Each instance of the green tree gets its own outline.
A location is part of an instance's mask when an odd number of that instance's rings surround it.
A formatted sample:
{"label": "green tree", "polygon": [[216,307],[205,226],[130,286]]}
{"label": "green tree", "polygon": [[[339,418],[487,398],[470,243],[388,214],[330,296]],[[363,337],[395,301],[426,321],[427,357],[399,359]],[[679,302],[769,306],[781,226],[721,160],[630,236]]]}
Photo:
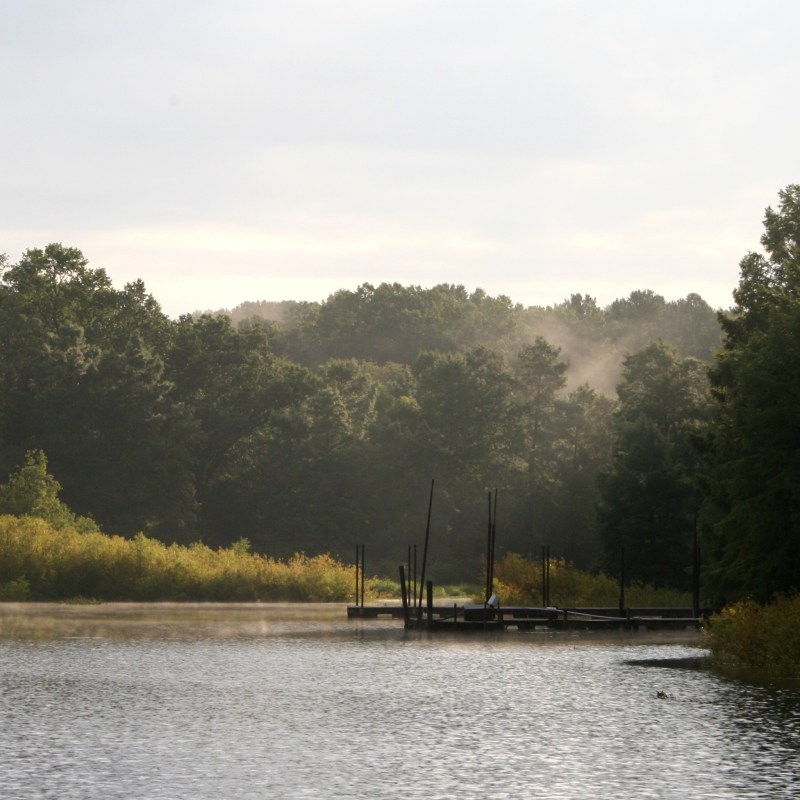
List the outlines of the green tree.
{"label": "green tree", "polygon": [[511,440],[509,435],[514,421],[512,402],[513,379],[500,355],[483,348],[476,348],[465,353],[423,353],[415,361],[413,369],[417,384],[417,398],[425,427],[422,434],[429,445],[435,469],[449,475],[457,473],[491,476],[492,468],[504,462]]}
{"label": "green tree", "polygon": [[600,499],[597,477],[600,472],[608,469],[612,450],[612,424],[615,402],[584,384],[557,403],[553,442],[554,482],[552,517],[547,530],[543,532],[543,539],[552,545],[554,552],[581,568],[594,568],[601,562],[602,546],[596,512]]}
{"label": "green tree", "polygon": [[343,444],[348,441],[362,441],[368,437],[370,430],[376,419],[376,404],[379,387],[377,382],[371,376],[367,365],[354,359],[334,359],[323,365],[318,372],[318,389],[310,399],[315,422],[313,430],[319,440],[330,450],[336,442]]}
{"label": "green tree", "polygon": [[514,404],[514,378],[501,356],[484,348],[475,348],[463,353],[423,353],[414,362],[413,372],[417,382],[416,400],[419,408],[416,462],[417,473],[436,479],[436,517],[441,533],[437,540],[444,552],[438,562],[448,561],[455,575],[474,574],[485,551],[486,491],[496,487],[503,499],[497,527],[509,531],[511,505],[509,501],[524,491],[524,463],[515,452],[520,435]]}
{"label": "green tree", "polygon": [[520,507],[521,516],[515,522],[516,539],[514,543],[518,550],[524,552],[543,543],[550,543],[557,504],[556,495],[555,453],[553,448],[558,398],[566,383],[567,363],[560,359],[560,348],[555,347],[538,335],[533,344],[524,346],[518,354],[515,366],[515,412],[519,425],[520,436],[517,442],[517,451],[526,464],[527,484],[524,490],[525,501]]}
{"label": "green tree", "polygon": [[365,282],[354,291],[339,290],[317,309],[307,309],[302,324],[292,324],[292,334],[287,337],[287,349],[306,364],[314,353],[318,354],[318,363],[330,359],[358,358],[382,364],[392,362],[411,364],[418,354],[427,351],[451,352],[468,350],[478,346],[495,346],[513,332],[519,309],[506,297],[491,298],[480,288],[469,294],[462,285],[441,284],[429,289],[385,283],[375,286]]}
{"label": "green tree", "polygon": [[163,377],[163,351],[170,332],[169,323],[140,281],[116,291],[103,269],[90,269],[80,250],[50,243],[46,248],[27,250],[18,264],[4,269],[0,286],[0,414],[0,457],[6,470],[27,450],[43,449],[63,481],[66,503],[80,513],[92,515],[106,529],[120,533],[132,533],[163,517],[180,492],[181,471],[176,467],[169,388]]}
{"label": "green tree", "polygon": [[657,340],[660,336],[663,319],[666,308],[666,302],[663,296],[657,294],[651,290],[632,291],[628,298],[615,300],[608,308],[607,315],[609,326],[615,339],[623,342],[629,351],[636,351]]}
{"label": "green tree", "polygon": [[683,357],[691,356],[709,362],[714,358],[722,343],[722,330],[716,313],[702,297],[694,293],[690,293],[685,298],[667,303],[663,316],[663,324],[660,336],[667,343],[675,347]]}
{"label": "green tree", "polygon": [[[268,329],[259,324],[244,325],[235,331],[227,317],[203,315],[196,319],[185,315],[176,324],[171,348],[167,356],[166,374],[173,385],[171,399],[186,413],[186,438],[184,446],[192,479],[193,495],[198,503],[201,531],[212,540],[226,543],[235,534],[228,504],[231,497],[230,487],[241,475],[253,458],[253,448],[259,446],[274,417],[302,402],[309,392],[310,376],[305,369],[276,356],[271,349]],[[258,491],[270,491],[263,484]]]}
{"label": "green tree", "polygon": [[725,342],[711,374],[716,417],[707,455],[711,469],[707,543],[714,570],[715,584],[722,600],[750,594],[764,601],[776,593],[800,590],[800,359],[799,354],[800,328],[800,185],[791,185],[781,192],[778,210],[767,208],[761,242],[765,252],[747,254],[740,263],[740,281],[734,294],[735,306],[730,314],[721,316]]}
{"label": "green tree", "polygon": [[700,500],[700,464],[694,441],[700,434],[708,414],[706,369],[696,359],[680,359],[675,350],[657,342],[626,358],[618,392],[619,406],[615,416],[614,452],[610,469],[601,474],[601,502],[599,516],[605,551],[606,566],[614,575],[619,573],[620,553],[624,546],[628,579],[686,589],[691,559],[694,523]]}
{"label": "green tree", "polygon": [[47,458],[42,450],[26,452],[24,464],[11,475],[7,484],[0,484],[0,514],[9,514],[17,516],[34,516],[45,520],[57,528],[71,527],[81,532],[97,531],[98,527],[91,518],[77,516],[58,498],[62,485],[47,471]]}

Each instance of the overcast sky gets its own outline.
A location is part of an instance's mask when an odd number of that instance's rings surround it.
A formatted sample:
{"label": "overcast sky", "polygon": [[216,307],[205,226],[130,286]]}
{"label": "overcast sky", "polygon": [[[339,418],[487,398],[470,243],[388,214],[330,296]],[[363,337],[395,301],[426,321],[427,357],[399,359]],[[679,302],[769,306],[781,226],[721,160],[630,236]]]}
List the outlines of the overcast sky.
{"label": "overcast sky", "polygon": [[199,309],[230,308],[246,300],[322,300],[337,289],[391,281],[407,285],[463,284],[528,305],[556,304],[576,292],[592,294],[602,306],[637,289],[651,289],[672,300],[696,291],[715,307],[729,307],[742,255],[759,247],[764,210],[786,185],[800,181],[800,105],[798,101],[800,4],[795,1],[694,0],[362,1],[56,0],[0,0],[0,248],[14,263],[26,249],[57,242],[80,248],[93,266],[105,268],[118,288],[140,277],[170,316]]}

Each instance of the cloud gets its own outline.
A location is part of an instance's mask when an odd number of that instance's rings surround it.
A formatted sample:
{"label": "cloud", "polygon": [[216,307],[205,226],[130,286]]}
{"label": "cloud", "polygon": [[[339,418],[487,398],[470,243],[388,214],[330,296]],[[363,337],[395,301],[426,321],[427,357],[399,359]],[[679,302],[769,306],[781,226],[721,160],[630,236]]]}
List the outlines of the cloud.
{"label": "cloud", "polygon": [[786,1],[635,4],[624,0],[508,2],[309,2],[142,3],[18,4],[0,31],[0,86],[4,99],[0,248],[16,258],[24,248],[58,240],[79,247],[118,281],[141,277],[170,311],[212,306],[223,293],[229,302],[283,296],[311,300],[359,282],[464,283],[529,304],[559,301],[574,291],[590,291],[602,302],[644,287],[680,296],[697,290],[715,305],[727,303],[745,250],[757,248],[763,210],[795,176],[800,107],[792,101],[800,59],[794,41],[800,6]]}

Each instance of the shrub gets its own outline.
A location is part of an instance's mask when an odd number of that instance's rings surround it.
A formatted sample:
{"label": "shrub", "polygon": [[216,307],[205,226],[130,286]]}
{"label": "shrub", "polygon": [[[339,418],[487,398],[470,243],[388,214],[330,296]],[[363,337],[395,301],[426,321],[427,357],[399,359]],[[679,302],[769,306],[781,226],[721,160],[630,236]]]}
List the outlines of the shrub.
{"label": "shrub", "polygon": [[34,516],[45,520],[57,528],[71,527],[82,532],[99,531],[98,527],[92,519],[75,515],[58,497],[62,487],[58,481],[47,472],[47,457],[41,449],[26,452],[24,464],[10,476],[8,484],[0,484],[0,514],[25,515]]}
{"label": "shrub", "polygon": [[[617,607],[619,603],[619,583],[603,573],[593,574],[576,568],[562,559],[551,559],[549,563],[550,587],[550,602],[559,606],[582,607]],[[494,590],[504,605],[542,605],[542,563],[537,560],[527,559],[517,554],[509,553],[495,565]],[[626,606],[669,606],[678,607],[691,605],[690,594],[668,589],[656,589],[650,586],[635,585],[625,588]]]}
{"label": "shrub", "polygon": [[0,602],[18,602],[25,601],[30,599],[30,587],[26,578],[19,578],[0,585]]}
{"label": "shrub", "polygon": [[800,680],[800,595],[778,597],[771,604],[761,605],[751,600],[743,601],[727,607],[720,613],[712,617],[705,630],[712,657],[717,666],[727,669],[741,669],[751,671],[765,678],[784,680]]}
{"label": "shrub", "polygon": [[249,544],[241,540],[228,549],[213,550],[200,542],[189,546],[167,545],[139,534],[131,540],[95,532],[81,533],[70,527],[58,528],[40,518],[0,516],[0,600],[64,600],[78,596],[109,601],[165,601],[169,600],[220,601],[345,601],[353,598],[353,569],[326,555],[311,557],[299,553],[285,563],[248,552]]}

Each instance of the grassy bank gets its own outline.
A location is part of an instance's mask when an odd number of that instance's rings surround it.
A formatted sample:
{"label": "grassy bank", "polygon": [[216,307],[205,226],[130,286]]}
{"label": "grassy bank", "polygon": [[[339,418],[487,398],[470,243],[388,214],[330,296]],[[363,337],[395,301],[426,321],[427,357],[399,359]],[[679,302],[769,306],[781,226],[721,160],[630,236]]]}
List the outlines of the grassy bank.
{"label": "grassy bank", "polygon": [[774,680],[800,680],[800,595],[781,597],[766,606],[750,601],[745,601],[729,606],[713,617],[706,629],[708,642],[715,664],[722,669],[749,672],[763,679]]}
{"label": "grassy bank", "polygon": [[[168,545],[140,534],[131,539],[67,527],[56,527],[36,517],[0,516],[0,601],[95,599],[105,601],[253,601],[344,602],[354,599],[354,569],[327,555],[308,557],[300,553],[285,562],[249,552],[246,541],[235,543],[232,547],[214,550],[200,543],[188,546]],[[551,603],[564,606],[616,606],[620,600],[618,583],[604,574],[589,574],[555,559],[550,562]],[[495,590],[504,605],[539,605],[541,601],[541,563],[509,553],[495,567]],[[687,606],[692,602],[686,593],[639,586],[626,588],[626,606]],[[365,594],[369,600],[399,596],[399,584],[394,580],[373,578],[366,581]],[[435,586],[437,596],[474,594],[475,586]]]}
{"label": "grassy bank", "polygon": [[[285,562],[250,553],[246,542],[235,543],[231,548],[214,550],[202,544],[187,546],[167,545],[142,535],[130,539],[93,532],[78,532],[70,528],[57,529],[40,519],[31,517],[0,516],[0,601],[93,599],[107,601],[294,601],[317,602],[351,600],[354,592],[353,569],[326,555],[311,557],[298,554]],[[366,590],[371,597],[372,588],[368,580]]]}

